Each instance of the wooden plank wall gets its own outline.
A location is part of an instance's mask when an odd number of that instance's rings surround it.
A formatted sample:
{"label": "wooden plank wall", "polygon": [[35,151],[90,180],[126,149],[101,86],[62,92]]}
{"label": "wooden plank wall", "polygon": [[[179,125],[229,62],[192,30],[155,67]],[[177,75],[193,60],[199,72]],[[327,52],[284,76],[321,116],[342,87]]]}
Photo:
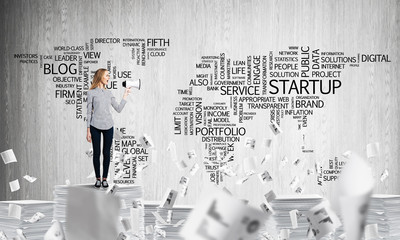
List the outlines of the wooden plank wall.
{"label": "wooden plank wall", "polygon": [[[330,196],[331,184],[319,188],[314,178],[307,177],[305,173],[317,160],[326,161],[350,149],[365,155],[366,145],[371,142],[379,142],[381,147],[380,157],[369,160],[376,178],[375,192],[382,193],[400,194],[400,124],[400,67],[399,62],[400,2],[395,0],[319,1],[315,0],[243,1],[228,0],[218,1],[209,0],[197,1],[176,0],[172,1],[148,0],[85,1],[75,0],[64,1],[41,0],[1,0],[1,43],[0,68],[2,74],[0,92],[0,151],[12,148],[19,160],[18,164],[0,165],[0,200],[21,199],[52,199],[52,187],[70,178],[72,184],[93,182],[87,176],[92,170],[91,162],[85,158],[84,151],[91,146],[85,141],[86,128],[84,122],[74,119],[74,110],[55,99],[52,78],[44,77],[36,65],[20,64],[13,57],[13,53],[25,53],[54,54],[53,46],[81,44],[93,37],[135,37],[148,38],[155,37],[170,38],[171,44],[166,57],[152,61],[145,70],[138,70],[145,81],[143,89],[132,94],[122,114],[113,114],[116,126],[129,126],[130,131],[135,134],[147,133],[152,136],[158,151],[158,163],[149,167],[143,174],[146,200],[159,200],[168,186],[176,189],[180,177],[175,166],[167,157],[166,147],[170,141],[176,141],[180,155],[193,148],[201,155],[205,154],[196,138],[173,136],[172,112],[179,98],[176,89],[187,87],[189,80],[194,73],[194,64],[204,55],[217,55],[222,52],[233,58],[241,58],[253,54],[267,54],[269,50],[285,49],[291,45],[307,45],[326,50],[341,51],[349,54],[364,53],[380,53],[389,54],[392,63],[369,63],[359,68],[344,71],[343,85],[340,92],[325,98],[327,106],[310,119],[310,126],[306,131],[308,144],[315,149],[315,153],[306,157],[304,163],[298,168],[292,167],[279,171],[278,164],[283,155],[293,159],[300,153],[292,150],[302,144],[301,135],[297,133],[293,120],[286,119],[281,122],[284,134],[274,139],[272,163],[268,163],[275,180],[271,183],[262,186],[256,177],[241,187],[229,180],[224,184],[237,196],[256,202],[261,201],[264,193],[273,188],[278,194],[290,194],[288,184],[296,174],[302,173],[301,180],[304,184],[306,193],[314,193]],[[187,198],[179,198],[179,203],[190,204],[195,202],[208,180],[205,174],[200,172],[197,176],[192,178]],[[263,137],[273,137],[262,118],[248,128],[248,134],[261,141]],[[122,66],[129,67],[123,60],[126,53],[116,49],[111,45],[105,45],[101,52]],[[21,190],[11,193],[7,182],[20,178]],[[390,176],[383,184],[379,180],[379,176],[387,167]],[[37,177],[37,182],[30,184],[21,178],[26,174]],[[119,100],[122,96],[123,90],[119,89],[113,93]],[[238,149],[237,156],[246,156],[245,150]],[[219,97],[203,92],[211,100]],[[257,155],[262,156],[263,152],[258,150]]]}

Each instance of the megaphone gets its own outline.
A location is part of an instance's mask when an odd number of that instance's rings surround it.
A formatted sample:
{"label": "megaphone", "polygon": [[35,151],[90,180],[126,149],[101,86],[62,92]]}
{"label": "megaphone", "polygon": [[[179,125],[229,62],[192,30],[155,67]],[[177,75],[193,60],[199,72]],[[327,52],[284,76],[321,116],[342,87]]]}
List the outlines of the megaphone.
{"label": "megaphone", "polygon": [[141,80],[139,79],[136,80],[127,80],[122,82],[122,86],[126,88],[128,88],[133,87],[138,89],[139,91],[141,87]]}

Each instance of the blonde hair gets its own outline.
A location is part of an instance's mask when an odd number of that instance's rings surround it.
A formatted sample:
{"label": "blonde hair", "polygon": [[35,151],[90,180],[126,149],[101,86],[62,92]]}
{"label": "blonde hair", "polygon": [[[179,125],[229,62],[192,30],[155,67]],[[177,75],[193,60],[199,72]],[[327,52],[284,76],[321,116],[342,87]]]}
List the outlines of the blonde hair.
{"label": "blonde hair", "polygon": [[94,77],[93,78],[92,84],[89,90],[96,88],[100,85],[101,81],[102,78],[105,72],[109,70],[103,68],[99,68],[95,73]]}

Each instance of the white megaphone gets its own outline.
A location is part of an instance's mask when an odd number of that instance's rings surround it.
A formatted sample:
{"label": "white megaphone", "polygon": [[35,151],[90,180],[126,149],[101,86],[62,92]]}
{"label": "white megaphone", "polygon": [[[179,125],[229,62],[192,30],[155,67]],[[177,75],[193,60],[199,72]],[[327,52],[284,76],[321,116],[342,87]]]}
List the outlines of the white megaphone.
{"label": "white megaphone", "polygon": [[136,80],[127,80],[122,82],[122,86],[126,88],[128,88],[133,87],[138,89],[139,91],[141,87],[141,80],[139,79]]}

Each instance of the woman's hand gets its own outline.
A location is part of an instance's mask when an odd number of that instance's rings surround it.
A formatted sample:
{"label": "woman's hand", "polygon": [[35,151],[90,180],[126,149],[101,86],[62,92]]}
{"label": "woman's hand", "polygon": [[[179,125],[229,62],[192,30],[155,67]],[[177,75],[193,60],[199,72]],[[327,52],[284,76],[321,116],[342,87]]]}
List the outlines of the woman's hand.
{"label": "woman's hand", "polygon": [[127,97],[131,92],[131,88],[126,88],[123,96],[123,98],[125,101]]}
{"label": "woman's hand", "polygon": [[87,128],[87,134],[86,138],[89,143],[91,143],[91,139],[92,141],[91,137],[90,128]]}

